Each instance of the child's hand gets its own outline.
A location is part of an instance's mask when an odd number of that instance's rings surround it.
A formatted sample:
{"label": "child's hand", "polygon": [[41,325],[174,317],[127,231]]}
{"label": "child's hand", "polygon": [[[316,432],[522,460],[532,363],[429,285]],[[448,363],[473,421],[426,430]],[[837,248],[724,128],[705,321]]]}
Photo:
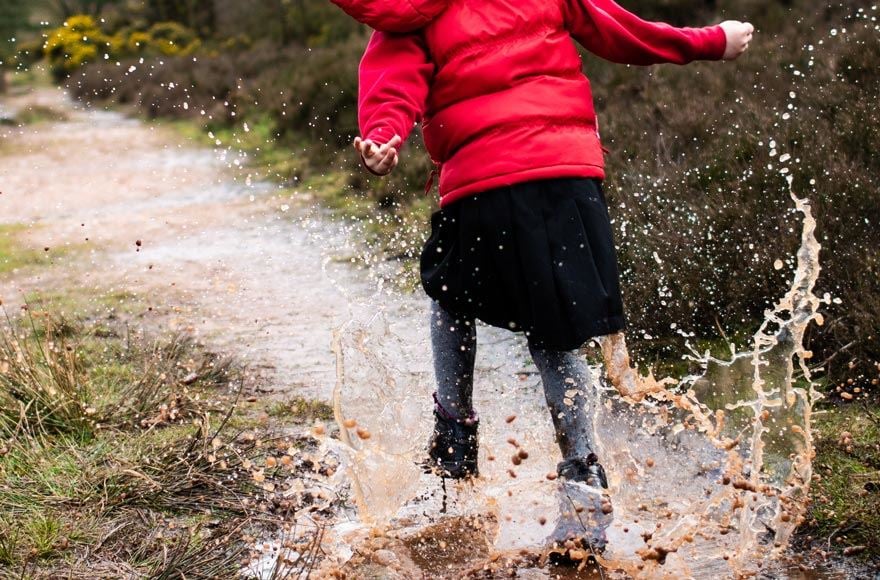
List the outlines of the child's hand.
{"label": "child's hand", "polygon": [[396,135],[384,145],[378,146],[370,140],[363,140],[359,137],[355,138],[354,146],[361,156],[364,163],[369,170],[375,174],[383,176],[388,174],[395,168],[398,163],[398,154],[397,147],[399,147],[402,141],[400,136]]}
{"label": "child's hand", "polygon": [[748,48],[755,28],[749,23],[747,23],[731,20],[720,23],[720,25],[725,32],[727,41],[726,48],[723,58],[726,60],[734,60],[743,54]]}

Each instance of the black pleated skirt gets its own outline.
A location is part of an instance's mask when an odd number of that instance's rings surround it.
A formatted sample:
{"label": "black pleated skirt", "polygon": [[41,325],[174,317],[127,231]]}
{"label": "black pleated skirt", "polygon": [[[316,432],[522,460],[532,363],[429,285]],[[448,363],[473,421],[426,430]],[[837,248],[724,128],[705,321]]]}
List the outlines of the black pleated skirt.
{"label": "black pleated skirt", "polygon": [[434,213],[431,220],[432,229],[421,255],[421,280],[426,293],[448,311],[458,315],[477,318],[491,325],[525,333],[530,343],[539,348],[558,350],[574,350],[593,337],[615,333],[625,326],[616,255],[609,216],[601,183],[598,179],[562,178],[529,182],[486,191],[454,202]]}

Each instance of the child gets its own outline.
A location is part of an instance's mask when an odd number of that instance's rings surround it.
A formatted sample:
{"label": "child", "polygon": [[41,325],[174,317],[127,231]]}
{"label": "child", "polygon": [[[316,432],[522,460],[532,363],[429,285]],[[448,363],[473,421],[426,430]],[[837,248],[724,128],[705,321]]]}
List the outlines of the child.
{"label": "child", "polygon": [[525,333],[533,360],[539,369],[563,459],[557,468],[561,478],[607,489],[606,475],[593,449],[590,407],[595,399],[585,363],[575,351],[592,337],[617,333],[625,327],[611,227],[603,191],[603,156],[589,85],[572,37],[593,53],[617,63],[643,65],[738,58],[747,48],[754,30],[750,24],[732,21],[705,28],[683,28],[643,21],[610,0],[332,0],[350,14],[375,29],[360,66],[359,120],[363,137],[354,141],[367,169],[384,176],[398,164],[398,151],[416,122],[421,121],[425,143],[439,174],[440,208],[431,218],[432,231],[421,256],[421,276],[424,289],[433,300],[431,332],[438,389],[434,396],[436,424],[429,451],[432,465],[445,477],[460,478],[477,475],[477,416],[471,404],[476,338],[474,320]]}

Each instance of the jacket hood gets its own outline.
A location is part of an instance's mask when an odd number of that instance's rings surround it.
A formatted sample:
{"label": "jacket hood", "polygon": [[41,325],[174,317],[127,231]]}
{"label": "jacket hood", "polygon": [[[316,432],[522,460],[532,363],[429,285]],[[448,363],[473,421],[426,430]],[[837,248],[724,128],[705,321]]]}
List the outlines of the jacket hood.
{"label": "jacket hood", "polygon": [[401,33],[413,31],[425,26],[445,9],[450,0],[332,0],[332,2],[341,8],[348,14],[360,22],[382,32]]}

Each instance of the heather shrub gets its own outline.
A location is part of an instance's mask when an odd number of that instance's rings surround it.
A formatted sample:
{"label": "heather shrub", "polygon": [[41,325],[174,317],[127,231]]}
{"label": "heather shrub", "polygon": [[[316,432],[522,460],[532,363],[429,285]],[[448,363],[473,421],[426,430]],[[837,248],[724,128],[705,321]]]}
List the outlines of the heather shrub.
{"label": "heather shrub", "polygon": [[817,362],[827,360],[829,379],[853,378],[867,385],[876,375],[875,362],[880,358],[877,267],[880,242],[877,225],[880,118],[874,105],[880,97],[880,36],[869,8],[810,6],[804,3],[795,7],[799,19],[772,20],[783,29],[763,33],[760,29],[750,53],[734,66],[710,63],[681,68],[640,69],[610,66],[590,58],[586,64],[596,91],[603,137],[610,150],[608,190],[618,237],[630,323],[643,356],[665,356],[680,351],[685,338],[678,331],[693,332],[697,338],[724,335],[743,339],[763,317],[764,310],[784,292],[790,280],[799,238],[799,216],[794,214],[784,177],[793,176],[795,193],[811,200],[823,249],[819,295],[826,292],[838,302],[826,306],[826,326],[814,329],[809,341]]}

